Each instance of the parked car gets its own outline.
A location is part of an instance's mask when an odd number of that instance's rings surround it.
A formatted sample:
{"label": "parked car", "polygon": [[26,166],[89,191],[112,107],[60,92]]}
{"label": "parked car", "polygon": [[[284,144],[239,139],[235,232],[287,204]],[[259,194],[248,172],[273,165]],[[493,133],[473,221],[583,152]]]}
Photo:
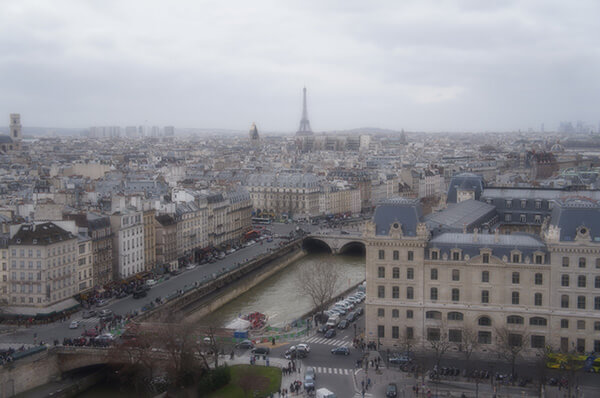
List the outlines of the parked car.
{"label": "parked car", "polygon": [[395,355],[390,357],[389,358],[389,363],[392,364],[396,364],[401,365],[406,364],[411,362],[411,358],[409,356],[405,355]]}
{"label": "parked car", "polygon": [[80,323],[78,322],[80,321],[75,320],[71,322],[69,326],[69,329],[76,329],[78,328]]}
{"label": "parked car", "polygon": [[271,350],[267,347],[256,347],[251,350],[252,354],[261,355],[268,355],[270,351]]}
{"label": "parked car", "polygon": [[191,264],[189,264],[185,267],[187,271],[188,270],[192,270],[195,269],[197,265],[195,264],[189,263]]}
{"label": "parked car", "polygon": [[357,307],[355,311],[358,316],[362,315],[363,313],[363,308],[361,307]]}
{"label": "parked car", "polygon": [[344,320],[341,320],[337,327],[339,328],[337,329],[345,329],[349,326],[350,322],[346,319],[342,319]]}
{"label": "parked car", "polygon": [[336,336],[336,330],[334,328],[330,328],[325,334],[324,337],[327,338],[332,338]]}
{"label": "parked car", "polygon": [[136,289],[138,290],[134,290],[133,294],[133,298],[135,299],[142,298],[147,296],[147,293],[145,289]]}
{"label": "parked car", "polygon": [[307,350],[305,351],[310,352],[310,346],[308,344],[304,343],[301,343],[296,346],[297,348]]}
{"label": "parked car", "polygon": [[96,311],[94,310],[89,310],[87,311],[83,311],[82,316],[83,319],[88,319],[93,317],[97,315]]}
{"label": "parked car", "polygon": [[346,347],[336,347],[331,350],[331,352],[332,354],[337,355],[346,355],[346,356],[350,354],[349,349]]}
{"label": "parked car", "polygon": [[389,398],[396,398],[397,396],[398,389],[396,383],[389,383],[386,389],[386,397]]}
{"label": "parked car", "polygon": [[355,311],[349,312],[346,318],[349,322],[354,322],[357,318],[358,317]]}
{"label": "parked car", "polygon": [[153,279],[150,279],[146,280],[146,286],[151,287],[155,285],[156,285],[157,282]]}
{"label": "parked car", "polygon": [[83,331],[82,336],[89,337],[94,337],[98,336],[98,332],[94,329],[87,329],[89,330],[84,330],[84,333]]}
{"label": "parked car", "polygon": [[254,343],[250,340],[244,340],[236,345],[239,348],[246,349],[250,349],[254,348]]}
{"label": "parked car", "polygon": [[180,268],[176,268],[174,269],[169,273],[173,276],[174,276],[178,275],[182,273],[182,270]]}

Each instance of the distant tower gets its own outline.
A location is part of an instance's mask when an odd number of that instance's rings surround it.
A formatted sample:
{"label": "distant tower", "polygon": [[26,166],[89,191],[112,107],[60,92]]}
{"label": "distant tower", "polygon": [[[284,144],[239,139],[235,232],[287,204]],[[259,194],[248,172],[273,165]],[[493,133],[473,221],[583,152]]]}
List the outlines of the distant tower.
{"label": "distant tower", "polygon": [[308,136],[313,135],[308,117],[307,109],[306,94],[306,86],[303,89],[303,108],[302,117],[300,122],[299,129],[296,134],[298,136]]}
{"label": "distant tower", "polygon": [[13,142],[13,147],[16,151],[21,149],[22,127],[20,120],[20,114],[10,114],[10,135]]}
{"label": "distant tower", "polygon": [[249,137],[251,142],[254,143],[258,143],[259,139],[259,134],[256,126],[254,122],[253,123],[249,131]]}

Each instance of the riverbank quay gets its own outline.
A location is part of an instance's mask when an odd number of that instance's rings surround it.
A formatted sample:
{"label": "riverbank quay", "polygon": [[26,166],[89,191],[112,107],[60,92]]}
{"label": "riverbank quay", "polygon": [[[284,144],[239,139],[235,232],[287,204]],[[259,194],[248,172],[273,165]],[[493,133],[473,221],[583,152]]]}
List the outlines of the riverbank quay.
{"label": "riverbank quay", "polygon": [[214,273],[209,280],[201,283],[196,282],[191,284],[186,288],[166,297],[163,303],[140,314],[136,318],[136,322],[167,321],[174,318],[174,314],[191,322],[195,322],[261,282],[290,264],[306,255],[301,246],[302,239],[297,239],[282,247],[257,257],[247,262],[225,269],[218,273]]}

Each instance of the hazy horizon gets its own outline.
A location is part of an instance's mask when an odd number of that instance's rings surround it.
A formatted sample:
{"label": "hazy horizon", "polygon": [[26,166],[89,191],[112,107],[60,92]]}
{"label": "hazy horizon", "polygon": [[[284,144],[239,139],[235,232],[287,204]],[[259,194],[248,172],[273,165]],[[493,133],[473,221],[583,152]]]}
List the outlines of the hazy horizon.
{"label": "hazy horizon", "polygon": [[295,132],[301,116],[302,86],[308,88],[308,110],[312,128],[317,132],[353,129],[362,127],[425,132],[539,131],[543,122],[547,131],[556,131],[560,121],[583,121],[598,130],[600,118],[600,38],[595,34],[600,3],[588,0],[571,3],[544,0],[488,2],[474,0],[441,2],[419,1],[366,3],[358,1],[258,1],[252,2],[184,1],[173,4],[156,1],[101,2],[66,0],[49,2],[8,0],[0,4],[0,121],[11,113],[21,113],[23,126],[59,126],[65,128],[116,125],[201,126],[188,128],[246,131],[254,121],[262,131]]}

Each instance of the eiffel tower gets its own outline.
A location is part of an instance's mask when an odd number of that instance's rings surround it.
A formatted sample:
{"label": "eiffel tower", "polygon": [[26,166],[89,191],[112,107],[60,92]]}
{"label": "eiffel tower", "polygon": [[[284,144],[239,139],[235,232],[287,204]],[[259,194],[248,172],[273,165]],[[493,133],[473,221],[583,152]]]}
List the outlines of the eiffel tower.
{"label": "eiffel tower", "polygon": [[313,134],[310,125],[307,112],[306,95],[306,87],[304,87],[303,90],[303,108],[302,117],[300,122],[299,129],[296,134],[298,136],[312,136]]}

